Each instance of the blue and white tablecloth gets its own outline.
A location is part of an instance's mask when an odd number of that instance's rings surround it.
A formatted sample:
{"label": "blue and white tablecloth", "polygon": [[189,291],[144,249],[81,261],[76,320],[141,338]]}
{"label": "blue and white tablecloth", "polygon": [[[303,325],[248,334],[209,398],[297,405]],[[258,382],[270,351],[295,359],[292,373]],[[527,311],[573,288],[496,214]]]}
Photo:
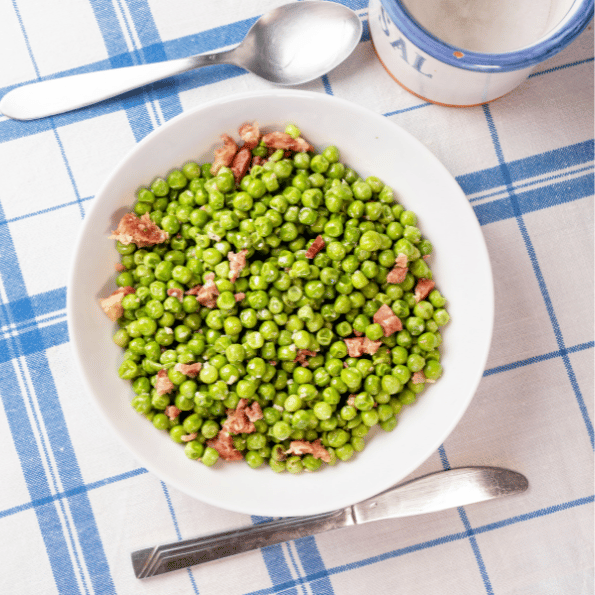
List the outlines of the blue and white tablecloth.
{"label": "blue and white tablecloth", "polygon": [[[342,97],[376,111],[413,134],[443,162],[465,191],[485,234],[495,278],[496,318],[491,352],[481,385],[465,416],[445,443],[414,475],[462,465],[499,465],[525,473],[532,485],[522,496],[420,517],[383,522],[300,540],[143,581],[134,578],[129,553],[141,547],[247,525],[258,520],[208,506],[177,492],[141,467],[98,418],[73,366],[65,308],[67,275],[76,235],[99,186],[122,157],[152,130],[180,113],[207,100],[271,85],[238,68],[224,65],[176,76],[174,86],[159,85],[68,114],[26,123],[0,118],[0,594],[254,594],[315,595],[388,594],[593,595],[593,578],[593,197],[594,193],[593,32],[591,25],[567,48],[542,65],[514,92],[491,104],[462,110],[431,105],[404,91],[383,71],[369,39],[366,0],[343,0],[363,19],[364,35],[353,55],[332,73],[301,88]],[[17,85],[66,73],[75,73],[173,58],[225,48],[240,41],[257,16],[286,0],[61,0],[7,0],[0,4],[0,97]]]}

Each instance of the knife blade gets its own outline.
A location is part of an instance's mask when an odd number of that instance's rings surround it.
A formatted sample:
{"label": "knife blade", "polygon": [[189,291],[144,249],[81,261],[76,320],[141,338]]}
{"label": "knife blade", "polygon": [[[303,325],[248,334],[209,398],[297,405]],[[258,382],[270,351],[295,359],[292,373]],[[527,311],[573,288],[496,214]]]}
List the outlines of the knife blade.
{"label": "knife blade", "polygon": [[514,471],[497,467],[476,466],[457,468],[425,475],[389,489],[372,498],[346,508],[310,516],[289,517],[220,533],[138,550],[131,554],[133,568],[137,578],[146,578],[298,538],[365,523],[429,513],[488,500],[525,491],[529,484],[526,477]]}

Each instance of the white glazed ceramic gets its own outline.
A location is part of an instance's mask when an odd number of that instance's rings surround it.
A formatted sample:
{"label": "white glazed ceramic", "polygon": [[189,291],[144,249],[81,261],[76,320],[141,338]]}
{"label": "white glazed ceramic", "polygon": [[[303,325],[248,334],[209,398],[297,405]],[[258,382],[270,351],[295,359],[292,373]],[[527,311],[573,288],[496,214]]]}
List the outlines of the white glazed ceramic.
{"label": "white glazed ceramic", "polygon": [[[77,242],[69,282],[67,308],[74,356],[87,390],[98,411],[142,465],[179,490],[212,505],[244,513],[273,516],[307,515],[344,507],[389,488],[411,473],[440,446],[464,413],[480,381],[490,345],[493,320],[493,286],[489,259],[479,224],[463,192],[441,163],[418,141],[384,117],[346,101],[318,93],[284,90],[274,90],[219,99],[178,116],[141,141],[111,174],[92,203]],[[97,301],[114,290],[114,264],[120,258],[109,236],[123,214],[132,207],[136,189],[189,160],[210,161],[221,132],[237,135],[239,125],[257,120],[263,129],[283,129],[287,123],[297,123],[303,134],[318,150],[335,143],[341,150],[342,160],[357,169],[361,176],[376,175],[394,188],[401,203],[418,214],[422,233],[432,241],[436,251],[430,262],[439,288],[448,299],[452,321],[444,329],[444,376],[419,397],[418,403],[402,412],[398,427],[391,433],[378,432],[352,461],[311,473],[277,475],[267,468],[252,470],[244,462],[222,463],[210,468],[184,457],[183,448],[133,410],[129,403],[132,396],[130,385],[116,374],[123,353],[111,340],[115,327],[101,310]]]}
{"label": "white glazed ceramic", "polygon": [[370,0],[368,14],[371,35],[377,55],[387,71],[398,83],[414,94],[429,101],[449,106],[467,106],[481,104],[498,98],[511,91],[527,78],[534,67],[563,49],[580,33],[593,17],[593,0]]}

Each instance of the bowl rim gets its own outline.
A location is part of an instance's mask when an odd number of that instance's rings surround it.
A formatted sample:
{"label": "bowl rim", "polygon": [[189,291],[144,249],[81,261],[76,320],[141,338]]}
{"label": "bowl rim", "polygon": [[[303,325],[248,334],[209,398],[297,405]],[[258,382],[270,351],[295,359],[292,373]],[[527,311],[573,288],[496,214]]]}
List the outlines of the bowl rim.
{"label": "bowl rim", "polygon": [[[99,208],[100,198],[136,153],[179,121],[216,106],[223,107],[227,104],[239,102],[249,99],[259,99],[293,97],[338,104],[374,119],[383,124],[396,127],[411,142],[415,143],[436,168],[440,169],[453,181],[464,200],[464,204],[476,220],[472,206],[467,201],[464,193],[452,175],[434,154],[412,134],[378,113],[342,98],[310,91],[282,89],[277,88],[223,96],[201,104],[180,114],[152,132],[132,147],[111,171],[96,194],[87,212],[75,243],[68,278],[66,308],[71,347],[79,376],[97,411],[118,440],[140,464],[160,479],[193,498],[216,507],[245,514],[269,516],[296,516],[322,513],[355,504],[395,485],[394,481],[379,491],[370,492],[367,497],[354,500],[346,497],[335,506],[314,506],[305,511],[288,512],[280,505],[276,509],[247,506],[241,500],[234,505],[224,504],[209,495],[198,495],[167,471],[158,467],[143,451],[139,453],[117,429],[101,399],[96,395],[84,364],[77,329],[72,326],[76,306],[71,289],[75,284],[80,249],[85,240],[85,232],[95,210]],[[452,432],[463,416],[474,396],[484,372],[492,338],[494,322],[494,292],[493,275],[485,238],[477,221],[477,246],[487,266],[485,280],[488,285],[485,292],[486,306],[490,318],[486,321],[487,331],[482,343],[481,365],[477,367],[469,382],[470,389],[466,398],[458,403],[458,408],[451,418],[451,423],[443,427],[439,436],[427,438],[427,449],[404,468],[405,472],[397,481],[401,481],[426,461],[440,446]]]}
{"label": "bowl rim", "polygon": [[594,0],[575,0],[566,15],[548,32],[543,35],[534,43],[510,52],[494,53],[472,51],[445,42],[423,27],[410,13],[401,0],[377,0],[388,14],[395,26],[423,51],[443,63],[465,70],[493,73],[514,71],[533,67],[558,53],[573,41],[585,28],[593,18],[594,10]]}

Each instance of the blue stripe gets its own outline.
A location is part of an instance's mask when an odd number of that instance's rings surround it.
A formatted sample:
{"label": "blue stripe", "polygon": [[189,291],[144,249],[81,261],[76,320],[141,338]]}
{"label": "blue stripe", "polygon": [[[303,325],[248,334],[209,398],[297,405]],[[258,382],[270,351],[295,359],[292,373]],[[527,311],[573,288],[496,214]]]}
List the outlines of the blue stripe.
{"label": "blue stripe", "polygon": [[[287,550],[288,556],[296,574],[298,577],[302,574],[299,568],[295,557],[293,554],[292,549],[289,542],[287,545]],[[301,583],[300,585],[302,594],[307,595],[306,588],[305,584]]]}
{"label": "blue stripe", "polygon": [[[39,417],[35,408],[35,398],[31,393],[27,382],[23,364],[19,358],[23,355],[18,348],[18,343],[11,341],[8,346],[8,351],[15,360],[16,367],[18,368],[18,376],[25,387],[25,393],[23,401],[28,403],[34,423],[33,430],[41,443],[42,453],[45,460],[49,467],[51,487],[54,491],[58,490],[57,478],[49,459],[49,449],[46,438],[43,434],[42,427]],[[58,506],[64,519],[64,524],[67,534],[67,540],[71,545],[74,560],[86,594],[88,595],[88,591],[87,582],[84,576],[80,560],[73,535],[70,520],[69,522],[63,501],[58,501]],[[18,379],[15,383],[15,389],[18,384]],[[3,319],[4,324],[8,319]]]}
{"label": "blue stripe", "polygon": [[[130,0],[127,4],[131,14],[138,37],[142,47],[143,62],[149,63],[159,61],[163,61],[168,59],[164,44],[161,39],[152,15],[150,7],[146,0]],[[182,107],[176,87],[176,79],[173,77],[169,79],[170,83],[170,93],[161,97],[159,100],[160,109],[166,121],[178,115],[182,112]],[[150,95],[153,96],[154,85],[149,85]]]}
{"label": "blue stripe", "polygon": [[418,105],[416,105],[401,109],[390,112],[385,113],[384,116],[388,117],[399,114],[419,109],[428,106],[432,105],[431,103],[427,102],[426,103],[422,103]]}
{"label": "blue stripe", "polygon": [[[110,61],[110,66],[114,68],[134,65],[133,54],[129,52],[114,9],[113,5],[99,0],[90,0]],[[130,92],[100,104],[112,104],[115,109],[124,108],[134,136],[137,142],[149,134],[153,129],[146,106],[140,94],[135,92]],[[86,117],[95,117],[97,113],[95,108],[79,110],[86,113]]]}
{"label": "blue stripe", "polygon": [[[0,356],[5,359],[0,364],[0,392],[12,437],[31,499],[50,496],[49,480],[43,472],[42,454],[30,436],[41,436],[38,427],[32,428],[25,404],[25,398],[19,388],[19,383],[13,367],[7,360],[21,356],[19,343],[6,338],[0,345]],[[47,505],[36,509],[36,515],[56,585],[60,593],[79,593],[79,588],[66,542],[66,537],[55,505]],[[16,254],[8,227],[0,227],[0,273],[8,299],[17,302],[25,292]],[[0,323],[3,327],[10,324],[9,309],[5,307],[0,310]],[[31,304],[23,301],[19,309],[26,316]],[[22,379],[23,375],[20,361],[16,363]],[[0,203],[0,217],[4,214]],[[47,462],[47,452],[43,453]],[[35,423],[39,423],[34,414]]]}
{"label": "blue stripe", "polygon": [[[595,432],[579,386],[564,343],[561,331],[545,281],[538,262],[537,257],[522,216],[523,212],[523,206],[527,206],[527,201],[522,199],[523,195],[517,196],[512,185],[512,181],[508,166],[505,161],[498,136],[489,106],[487,104],[482,106],[486,119],[496,154],[501,168],[502,176],[505,181],[510,197],[510,205],[515,216],[543,298],[563,360],[565,368],[588,434],[592,449],[595,449]],[[591,189],[589,194],[593,195],[593,180],[591,176],[583,176],[591,179],[584,186]]]}
{"label": "blue stripe", "polygon": [[326,94],[330,95],[334,95],[328,76],[329,75],[323,75],[321,78],[325,91]]}
{"label": "blue stripe", "polygon": [[506,219],[519,217],[524,214],[564,204],[592,196],[595,191],[593,175],[585,175],[546,186],[518,193],[515,193],[511,183],[508,189],[509,197],[474,206],[474,210],[480,225],[485,225]]}
{"label": "blue stripe", "polygon": [[[36,401],[41,414],[41,420],[34,414],[35,422],[44,424],[52,453],[56,463],[58,475],[64,489],[68,490],[83,485],[82,478],[70,440],[66,424],[45,352],[39,350],[53,343],[68,341],[66,321],[43,329],[34,328],[10,340],[6,338],[0,350],[2,357],[19,357],[24,356],[35,394],[44,396]],[[81,545],[86,564],[93,586],[99,593],[115,593],[113,584],[88,498],[84,493],[69,501],[70,511]],[[8,226],[0,226],[0,272],[8,301],[19,304],[17,311],[21,318],[34,319],[34,314],[31,301],[25,298],[27,292],[17,256]],[[53,551],[47,551],[54,574],[66,574],[69,581],[76,581],[73,569],[65,563],[69,553],[59,550],[59,557],[55,557]],[[13,440],[18,451],[24,440],[31,441],[25,422],[26,416],[20,416],[22,423],[14,426]],[[14,393],[11,400],[22,403],[26,397],[18,389],[18,383],[11,383]],[[48,488],[37,492],[31,487],[30,492],[32,499],[49,495]],[[47,530],[45,523],[39,522],[42,533]],[[1,325],[15,323],[8,318]],[[0,219],[5,217],[0,203]],[[3,313],[11,315],[11,310],[5,309]],[[70,523],[66,521],[67,528],[70,532]],[[43,468],[38,465],[36,472]],[[75,552],[75,562],[79,558]],[[34,396],[28,395],[31,402]],[[23,461],[22,452],[18,454]]]}
{"label": "blue stripe", "polygon": [[[80,199],[80,195],[67,157],[55,124],[53,118],[49,116],[48,120],[59,148],[60,153],[66,168],[67,173],[74,191],[77,203],[82,217],[84,217],[84,210]],[[15,0],[12,0],[13,8],[17,18],[21,32],[25,42],[28,54],[34,68],[36,74],[37,80],[41,80],[39,70],[36,61],[32,52],[28,36]]]}
{"label": "blue stripe", "polygon": [[[487,595],[494,595],[490,580],[473,530],[463,507],[458,507],[457,510],[466,531],[466,534],[470,542],[474,556],[478,565],[480,573]],[[451,467],[443,444],[441,445],[438,450],[442,465],[444,470],[449,470]]]}
{"label": "blue stripe", "polygon": [[[423,542],[343,565],[332,567],[326,570],[324,575],[332,576],[358,569],[420,551],[469,538],[467,531],[463,531]],[[595,496],[592,495],[575,500],[537,510],[526,514],[520,515],[473,529],[475,535],[482,534],[503,527],[508,526],[551,515],[594,502]],[[251,592],[245,595],[271,595],[279,593],[281,589],[286,589],[306,581],[311,582],[321,578],[322,573],[316,573],[299,579],[288,581],[284,584]]]}
{"label": "blue stripe", "polygon": [[[62,411],[45,352],[39,352],[26,357],[27,366],[36,395],[43,395],[43,399],[37,399],[38,404],[61,481],[64,489],[69,490],[83,486],[83,481]],[[82,492],[69,498],[69,508],[77,532],[86,566],[95,591],[99,593],[115,594],[115,588],[111,577],[104,550],[87,493]]]}
{"label": "blue stripe", "polygon": [[576,507],[593,503],[595,499],[595,495],[581,498],[564,503],[547,507],[499,521],[481,526],[473,530],[476,535],[485,533],[505,527],[511,526],[523,522],[565,511]]}
{"label": "blue stripe", "polygon": [[43,209],[23,215],[19,216],[9,219],[4,219],[0,220],[0,225],[3,225],[18,221],[35,216],[51,212],[70,206],[90,200],[94,198],[94,196],[88,196],[90,197],[81,198],[80,201],[72,201],[51,207]]}
{"label": "blue stripe", "polygon": [[564,69],[588,63],[593,62],[594,58],[593,57],[571,63],[558,66],[545,70],[537,72],[530,74],[528,78],[531,78],[545,74],[547,74],[558,71]]}
{"label": "blue stripe", "polygon": [[457,509],[460,517],[465,527],[472,549],[474,556],[479,567],[480,573],[487,595],[495,595],[488,574],[488,573],[475,536],[468,519],[465,511],[463,507],[458,507]]}
{"label": "blue stripe", "polygon": [[340,3],[355,11],[363,10],[368,8],[368,4],[369,4],[368,0],[342,0],[338,3]]}
{"label": "blue stripe", "polygon": [[450,466],[447,455],[443,444],[438,448],[438,452],[441,462],[442,466],[444,470],[449,470]]}
{"label": "blue stripe", "polygon": [[594,342],[592,341],[581,344],[565,349],[564,352],[560,350],[514,362],[512,363],[485,370],[483,376],[485,377],[519,368],[528,365],[545,361],[559,357],[562,357],[566,354],[570,354],[582,351],[594,347]]}
{"label": "blue stripe", "polygon": [[[50,489],[46,475],[42,472],[43,465],[40,453],[32,436],[37,434],[31,426],[24,402],[12,364],[0,363],[0,395],[12,437],[29,494],[32,500],[47,498],[51,499]],[[35,507],[35,513],[58,592],[65,594],[74,594],[80,592],[55,501]]]}
{"label": "blue stripe", "polygon": [[[172,518],[178,541],[181,541],[182,537],[177,519],[175,512],[168,489],[165,483],[162,481],[160,481],[165,496],[169,511]],[[193,573],[191,568],[187,568],[187,573],[191,582],[193,589],[195,594],[198,595],[198,589],[194,577]]]}
{"label": "blue stripe", "polygon": [[80,493],[86,492],[144,474],[149,472],[144,468],[138,468],[131,471],[116,475],[68,490],[49,495],[45,497],[34,499],[27,503],[16,506],[0,511],[0,519],[28,510],[38,508],[62,499],[67,499]]}
{"label": "blue stripe", "polygon": [[64,321],[59,323],[40,328],[35,327],[19,334],[14,337],[4,338],[0,339],[0,363],[4,363],[13,358],[9,350],[9,346],[16,342],[18,346],[19,354],[25,356],[31,355],[45,350],[49,348],[61,345],[67,343],[69,339],[67,322]]}
{"label": "blue stripe", "polygon": [[503,171],[501,165],[456,177],[458,183],[466,194],[473,194],[507,185],[507,179],[513,182],[546,174],[563,169],[591,162],[594,158],[594,140],[590,140],[534,155],[529,157],[508,162],[506,176]]}
{"label": "blue stripe", "polygon": [[314,537],[304,537],[295,541],[295,546],[299,556],[303,568],[307,576],[315,574],[319,577],[314,581],[309,581],[311,590],[314,595],[333,595],[334,591],[321,555],[318,548]]}
{"label": "blue stripe", "polygon": [[[261,548],[261,551],[269,576],[274,587],[274,592],[278,593],[282,592],[286,595],[298,595],[295,586],[291,585],[293,581],[290,570],[283,552],[281,543]],[[263,517],[255,515],[251,517],[253,524],[258,524],[272,520],[270,517]]]}
{"label": "blue stripe", "polygon": [[[361,20],[363,26],[362,31],[361,42],[368,42],[372,39],[371,38],[369,23],[369,19],[365,18]],[[367,17],[367,12],[366,15]]]}
{"label": "blue stripe", "polygon": [[[593,165],[588,165],[588,166],[581,168],[542,178],[519,184],[515,186],[517,190],[523,188],[562,178],[573,176],[579,173],[583,173],[587,171],[593,171]],[[500,190],[482,195],[469,199],[470,203],[481,201],[491,197],[503,194],[504,190]]]}
{"label": "blue stripe", "polygon": [[19,325],[36,317],[45,315],[66,308],[66,288],[62,287],[32,296],[27,296],[16,300],[7,304],[0,304],[0,311],[4,317],[9,316],[13,323]]}
{"label": "blue stripe", "polygon": [[[10,329],[5,332],[7,332],[14,335],[18,333],[19,334],[28,329],[32,328],[38,324],[37,320],[31,320],[11,325]],[[43,321],[44,327],[48,322],[52,321],[56,321],[65,318],[66,314],[65,313],[61,313],[52,316],[44,317]],[[56,329],[51,329],[54,331]]]}
{"label": "blue stripe", "polygon": [[[134,34],[123,7],[123,0],[115,0],[121,14],[121,16],[124,21],[124,25],[128,34],[128,37],[133,46],[133,61],[135,65],[144,63],[142,48],[143,43],[139,49],[134,39]],[[150,84],[146,86],[143,86],[140,92],[146,98],[146,102],[147,109],[151,111],[158,125],[161,124],[161,121],[151,97],[151,89]]]}

